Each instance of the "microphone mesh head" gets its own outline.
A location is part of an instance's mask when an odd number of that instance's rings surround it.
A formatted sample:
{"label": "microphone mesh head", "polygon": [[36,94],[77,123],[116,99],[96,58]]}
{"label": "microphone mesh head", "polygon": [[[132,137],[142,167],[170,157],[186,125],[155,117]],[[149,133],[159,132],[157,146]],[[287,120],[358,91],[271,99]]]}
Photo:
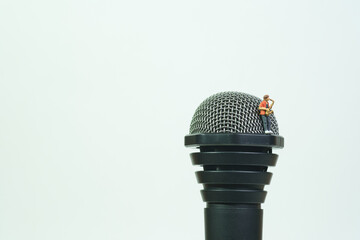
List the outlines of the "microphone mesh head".
{"label": "microphone mesh head", "polygon": [[[264,134],[264,130],[261,118],[260,117],[258,107],[262,100],[262,99],[249,94],[238,92],[221,92],[211,96],[202,102],[195,112],[190,125],[190,134],[205,133],[241,133],[260,134]],[[279,135],[278,125],[274,114],[269,115],[271,123],[271,129],[274,135]]]}

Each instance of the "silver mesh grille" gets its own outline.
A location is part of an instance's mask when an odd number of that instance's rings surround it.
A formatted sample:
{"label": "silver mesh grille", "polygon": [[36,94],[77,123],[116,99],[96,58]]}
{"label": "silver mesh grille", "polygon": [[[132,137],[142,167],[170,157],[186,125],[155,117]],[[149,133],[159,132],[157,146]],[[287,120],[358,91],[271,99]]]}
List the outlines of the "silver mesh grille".
{"label": "silver mesh grille", "polygon": [[[203,133],[243,133],[264,134],[263,126],[260,118],[258,109],[259,105],[262,100],[259,98],[246,93],[236,92],[221,92],[211,96],[202,102],[195,112],[190,127],[190,134]],[[274,114],[270,114],[271,129],[275,135],[279,135],[278,125]]]}

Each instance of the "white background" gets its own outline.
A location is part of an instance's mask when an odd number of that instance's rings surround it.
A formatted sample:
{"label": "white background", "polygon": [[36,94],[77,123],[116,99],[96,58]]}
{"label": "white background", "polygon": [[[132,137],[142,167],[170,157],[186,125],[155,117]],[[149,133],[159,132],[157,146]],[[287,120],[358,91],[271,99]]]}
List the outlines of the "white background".
{"label": "white background", "polygon": [[238,0],[224,1],[178,1],[160,0],[144,1],[94,0],[90,1],[0,0],[0,240],[83,240],[203,239],[203,204],[194,173],[199,168],[192,166],[188,154],[193,151],[183,147],[183,138],[188,132],[191,119],[196,107],[207,97],[220,91],[241,91],[260,97],[267,93],[276,101],[274,109],[280,128],[280,134],[285,137],[285,148],[276,152],[280,154],[277,167],[270,169],[274,174],[264,208],[264,240],[360,239],[359,148],[360,112],[359,108],[360,2],[355,0],[249,1]]}

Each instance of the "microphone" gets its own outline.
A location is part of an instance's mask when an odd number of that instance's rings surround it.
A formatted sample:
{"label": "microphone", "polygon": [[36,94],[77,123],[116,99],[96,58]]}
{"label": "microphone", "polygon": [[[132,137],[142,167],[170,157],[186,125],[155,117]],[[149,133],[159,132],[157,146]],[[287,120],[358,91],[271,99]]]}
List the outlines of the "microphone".
{"label": "microphone", "polygon": [[246,93],[236,92],[222,92],[213,95],[203,101],[196,110],[191,122],[189,135],[185,135],[185,147],[195,147],[201,151],[190,154],[192,164],[202,166],[204,170],[196,172],[197,182],[204,185],[201,191],[202,200],[207,203],[204,210],[205,230],[205,240],[262,240],[263,211],[260,205],[265,202],[266,193],[264,186],[270,184],[272,173],[267,172],[268,166],[275,166],[278,158],[277,154],[272,153],[272,148],[284,148],[284,138],[280,136],[277,122],[274,114],[269,115],[272,134],[266,134],[258,110],[261,99]]}

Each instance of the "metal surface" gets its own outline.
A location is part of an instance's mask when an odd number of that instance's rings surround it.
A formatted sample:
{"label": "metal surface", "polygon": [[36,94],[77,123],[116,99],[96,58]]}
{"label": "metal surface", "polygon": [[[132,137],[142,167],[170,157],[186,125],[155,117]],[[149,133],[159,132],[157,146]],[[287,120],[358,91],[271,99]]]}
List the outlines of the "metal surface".
{"label": "metal surface", "polygon": [[[263,126],[260,118],[258,109],[259,105],[262,100],[259,98],[249,94],[238,92],[221,92],[213,95],[203,101],[197,109],[192,119],[190,127],[190,134],[203,133],[241,133],[264,134]],[[271,128],[274,135],[279,135],[278,125],[274,114],[270,114]]]}

